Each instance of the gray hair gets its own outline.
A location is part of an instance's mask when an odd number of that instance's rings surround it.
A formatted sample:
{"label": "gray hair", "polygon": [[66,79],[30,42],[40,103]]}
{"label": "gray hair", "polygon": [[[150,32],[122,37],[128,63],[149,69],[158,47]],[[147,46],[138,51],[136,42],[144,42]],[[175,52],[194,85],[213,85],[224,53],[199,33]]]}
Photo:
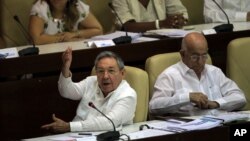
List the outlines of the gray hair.
{"label": "gray hair", "polygon": [[94,66],[95,64],[95,68],[97,68],[97,64],[101,59],[106,58],[113,58],[115,59],[120,70],[124,69],[124,62],[121,57],[117,54],[113,52],[109,51],[104,51],[100,53],[99,53],[96,58],[95,61]]}

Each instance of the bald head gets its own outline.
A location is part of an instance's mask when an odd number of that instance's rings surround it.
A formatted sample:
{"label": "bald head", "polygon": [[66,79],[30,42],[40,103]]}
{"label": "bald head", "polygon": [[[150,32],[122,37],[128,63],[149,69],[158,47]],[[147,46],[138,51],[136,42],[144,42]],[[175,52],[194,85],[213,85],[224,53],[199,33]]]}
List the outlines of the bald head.
{"label": "bald head", "polygon": [[200,78],[201,72],[203,71],[207,57],[208,49],[207,40],[201,33],[193,32],[188,34],[183,38],[182,43],[182,45],[180,53],[182,58],[183,63],[185,64],[196,73],[199,78]]}
{"label": "bald head", "polygon": [[198,48],[203,49],[205,48],[208,49],[207,41],[205,37],[201,33],[195,32],[193,32],[188,34],[183,38],[182,43],[181,49],[184,51],[189,50],[200,49]]}

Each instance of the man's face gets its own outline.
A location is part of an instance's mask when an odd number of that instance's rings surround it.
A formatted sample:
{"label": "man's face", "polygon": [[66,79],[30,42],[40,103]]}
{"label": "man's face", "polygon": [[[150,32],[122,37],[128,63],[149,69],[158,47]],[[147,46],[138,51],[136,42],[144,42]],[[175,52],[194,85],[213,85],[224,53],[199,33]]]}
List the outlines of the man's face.
{"label": "man's face", "polygon": [[109,57],[105,57],[100,60],[99,61],[97,64],[96,71],[98,83],[100,88],[105,96],[109,95],[107,94],[115,90],[119,85],[123,78],[124,74],[124,70],[120,70],[118,66],[117,61],[113,58]]}
{"label": "man's face", "polygon": [[189,49],[186,51],[182,53],[183,61],[189,68],[194,70],[197,73],[195,74],[200,74],[203,70],[208,56],[208,52],[207,48],[203,47],[205,48],[199,48]]}

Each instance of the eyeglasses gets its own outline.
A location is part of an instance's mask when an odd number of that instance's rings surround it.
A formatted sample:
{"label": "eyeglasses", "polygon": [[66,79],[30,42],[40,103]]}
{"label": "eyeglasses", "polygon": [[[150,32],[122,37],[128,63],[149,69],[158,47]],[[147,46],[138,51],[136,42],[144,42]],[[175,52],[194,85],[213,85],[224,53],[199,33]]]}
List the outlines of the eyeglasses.
{"label": "eyeglasses", "polygon": [[191,55],[190,57],[191,61],[195,62],[199,60],[200,59],[205,60],[209,57],[208,56],[207,54],[200,55],[194,54],[196,55]]}
{"label": "eyeglasses", "polygon": [[118,71],[119,70],[113,69],[106,69],[108,70],[102,69],[96,69],[96,73],[99,75],[104,75],[106,71],[109,75],[115,75]]}

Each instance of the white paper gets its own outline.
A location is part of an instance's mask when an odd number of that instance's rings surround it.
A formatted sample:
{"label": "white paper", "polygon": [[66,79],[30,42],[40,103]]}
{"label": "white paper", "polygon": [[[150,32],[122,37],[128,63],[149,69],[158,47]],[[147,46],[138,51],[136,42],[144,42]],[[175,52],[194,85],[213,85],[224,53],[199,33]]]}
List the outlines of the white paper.
{"label": "white paper", "polygon": [[10,58],[19,57],[17,50],[17,48],[7,48],[3,49],[0,49],[0,54],[5,55],[6,55],[6,58]]}
{"label": "white paper", "polygon": [[157,38],[144,37],[140,37],[135,39],[131,42],[135,43],[142,42],[153,41],[160,40]]}
{"label": "white paper", "polygon": [[242,120],[246,120],[250,119],[250,115],[249,113],[233,112],[228,112],[224,113],[220,113],[216,115],[208,115],[204,117],[209,117],[213,118],[222,119],[224,123],[226,123],[234,121]]}
{"label": "white paper", "polygon": [[88,44],[89,47],[97,47],[98,48],[110,46],[115,46],[115,43],[111,40],[99,40],[95,41],[89,41]]}
{"label": "white paper", "polygon": [[[117,38],[121,36],[126,36],[126,32],[122,31],[116,31],[114,32],[109,34],[96,36],[91,38],[91,40],[111,40],[115,38]],[[129,36],[131,36],[132,40],[133,39],[140,37],[142,35],[139,33],[127,32],[128,37]]]}
{"label": "white paper", "polygon": [[96,141],[96,136],[81,137],[80,136],[78,137],[74,136],[76,137],[66,136],[60,136],[56,137],[52,137],[47,140],[58,141]]}
{"label": "white paper", "polygon": [[146,34],[151,35],[161,35],[171,37],[183,37],[187,34],[191,32],[195,32],[193,31],[188,31],[181,29],[160,29],[156,30],[150,30],[146,32]]}
{"label": "white paper", "polygon": [[[162,130],[146,129],[144,130],[143,130],[127,134],[130,138],[131,140],[145,138],[151,137],[164,135],[171,134],[172,134],[171,132],[167,132]],[[121,137],[124,139],[126,139],[126,137]]]}

